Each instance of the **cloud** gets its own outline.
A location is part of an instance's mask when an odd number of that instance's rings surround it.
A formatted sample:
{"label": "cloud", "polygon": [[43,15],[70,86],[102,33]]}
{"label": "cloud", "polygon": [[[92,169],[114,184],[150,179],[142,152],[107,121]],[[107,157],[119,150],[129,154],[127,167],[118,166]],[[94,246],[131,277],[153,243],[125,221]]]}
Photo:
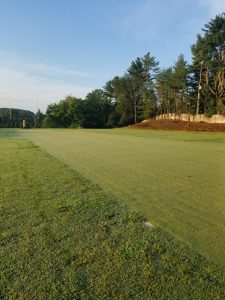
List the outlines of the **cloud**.
{"label": "cloud", "polygon": [[91,77],[91,75],[87,73],[81,71],[70,69],[65,69],[58,66],[51,66],[43,64],[27,63],[22,65],[27,69],[27,71],[35,72],[39,73],[38,72],[44,73],[48,75],[71,75],[75,77]]}
{"label": "cloud", "polygon": [[33,111],[37,111],[37,101],[38,99],[38,104],[42,111],[44,111],[49,103],[55,102],[60,99],[64,98],[66,95],[71,94],[77,97],[83,97],[93,89],[83,86],[79,86],[74,84],[70,84],[62,82],[55,80],[46,80],[46,79],[33,76],[28,76],[25,72],[16,70],[8,69],[0,69],[0,107],[8,106],[11,101],[11,106],[20,108],[29,109]]}
{"label": "cloud", "polygon": [[206,8],[209,12],[210,13],[210,17],[216,17],[214,16],[222,13],[225,12],[225,1],[223,0],[197,0],[199,1],[199,5]]}
{"label": "cloud", "polygon": [[140,5],[137,6],[137,5],[130,7],[127,9],[121,24],[122,28],[122,30],[132,35],[137,38],[142,38],[155,36],[155,32],[154,28],[150,27],[149,24],[154,22],[154,13],[152,13],[152,9],[150,5],[150,1],[146,1]]}
{"label": "cloud", "polygon": [[141,0],[129,3],[128,5],[123,7],[122,20],[120,23],[121,29],[135,38],[139,40],[145,40],[149,38],[160,40],[161,35],[165,37],[165,32],[170,31],[176,32],[177,28],[187,28],[187,22],[191,23],[193,21],[200,24],[208,21],[209,18],[213,18],[217,14],[225,12],[225,0],[163,0],[159,1],[149,0]]}
{"label": "cloud", "polygon": [[8,107],[10,101],[10,106],[18,108],[29,109],[33,111],[37,111],[37,101],[39,108],[44,112],[48,104],[55,102],[69,94],[71,94],[77,97],[85,97],[85,95],[93,89],[89,84],[73,84],[77,80],[82,81],[82,78],[86,78],[91,77],[87,74],[79,71],[61,68],[57,66],[50,66],[42,64],[29,63],[25,62],[26,63],[21,62],[15,57],[4,53],[0,53],[0,107]]}
{"label": "cloud", "polygon": [[178,0],[166,1],[141,0],[134,4],[124,7],[124,12],[123,19],[121,23],[122,30],[130,34],[136,38],[142,40],[149,38],[158,38],[159,34],[165,29],[165,24],[167,24],[176,9]]}

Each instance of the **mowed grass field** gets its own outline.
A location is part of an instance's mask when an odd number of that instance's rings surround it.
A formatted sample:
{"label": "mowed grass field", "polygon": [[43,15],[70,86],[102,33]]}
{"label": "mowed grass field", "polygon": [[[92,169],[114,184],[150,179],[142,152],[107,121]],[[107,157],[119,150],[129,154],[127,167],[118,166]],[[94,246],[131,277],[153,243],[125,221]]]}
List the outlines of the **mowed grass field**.
{"label": "mowed grass field", "polygon": [[[125,207],[120,200],[103,192],[100,187],[83,177],[69,167],[26,139],[22,138],[12,131],[0,131],[0,275],[0,299],[223,299],[224,295],[225,281],[224,270],[197,253],[185,244],[178,241],[165,231],[157,226],[153,228],[144,225],[145,217],[141,214],[132,212]],[[52,134],[47,131],[41,134]]]}
{"label": "mowed grass field", "polygon": [[188,244],[199,253],[216,262],[225,265],[225,137],[224,133],[178,132],[124,129],[102,130],[70,130],[56,129],[54,130],[30,130],[22,131],[23,135],[37,145],[65,163],[85,177],[98,184],[105,192],[113,194],[129,207],[145,214],[150,222],[166,230],[180,240]]}

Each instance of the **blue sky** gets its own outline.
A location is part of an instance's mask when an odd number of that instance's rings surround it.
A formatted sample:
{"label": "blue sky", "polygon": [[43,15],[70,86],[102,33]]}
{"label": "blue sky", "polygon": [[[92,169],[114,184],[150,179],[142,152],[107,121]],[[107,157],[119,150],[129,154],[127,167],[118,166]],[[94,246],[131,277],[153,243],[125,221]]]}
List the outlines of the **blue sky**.
{"label": "blue sky", "polygon": [[195,42],[196,36],[204,25],[217,14],[225,11],[225,0],[110,0],[106,1],[98,0],[0,0],[0,107],[17,107],[36,111],[39,106],[43,112],[49,103],[56,102],[70,94],[79,97],[84,97],[87,93],[96,88],[102,88],[106,81],[117,75],[122,75],[136,57],[145,55],[148,51],[160,62],[160,67],[167,67],[172,65],[177,58],[179,54],[183,53],[187,61],[191,63],[191,56],[190,45]]}

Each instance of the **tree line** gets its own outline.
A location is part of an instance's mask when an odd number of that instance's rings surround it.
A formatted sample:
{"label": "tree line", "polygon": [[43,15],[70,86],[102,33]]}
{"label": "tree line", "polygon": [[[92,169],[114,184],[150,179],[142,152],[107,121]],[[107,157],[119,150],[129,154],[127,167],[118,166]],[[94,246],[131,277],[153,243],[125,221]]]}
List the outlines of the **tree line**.
{"label": "tree line", "polygon": [[88,94],[84,99],[68,96],[56,103],[48,105],[45,116],[38,110],[35,120],[35,127],[60,127],[73,128],[77,127],[90,128],[106,128],[122,126],[133,124],[160,114],[167,113],[174,113],[179,114],[183,113],[196,114],[200,113],[210,116],[213,114],[220,114],[225,115],[225,12],[211,20],[204,26],[202,35],[198,34],[197,39],[195,44],[191,46],[192,54],[192,63],[188,64],[182,53],[170,68],[159,69],[159,63],[156,59],[150,52],[141,57],[136,58],[125,72],[123,76],[117,76],[106,82],[105,86],[101,89],[97,89]]}
{"label": "tree line", "polygon": [[25,121],[24,126],[25,124],[27,128],[31,128],[36,127],[36,118],[34,113],[30,111],[26,110],[10,108],[0,108],[0,128],[22,128],[23,126],[23,122]]}

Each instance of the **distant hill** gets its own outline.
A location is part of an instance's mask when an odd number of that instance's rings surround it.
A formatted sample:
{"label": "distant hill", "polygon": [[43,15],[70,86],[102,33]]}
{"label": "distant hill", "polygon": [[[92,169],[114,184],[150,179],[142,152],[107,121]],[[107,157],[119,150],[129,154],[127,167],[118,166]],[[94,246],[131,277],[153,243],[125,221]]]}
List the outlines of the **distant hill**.
{"label": "distant hill", "polygon": [[[32,120],[35,116],[36,115],[32,112],[28,110],[27,110],[12,108],[11,111],[12,115],[15,115],[15,117],[20,118],[32,118]],[[9,112],[9,108],[0,108],[0,117],[2,117],[7,115],[11,112]]]}
{"label": "distant hill", "polygon": [[33,127],[35,119],[35,114],[32,112],[28,110],[19,109],[13,108],[12,109],[6,108],[0,108],[0,127],[22,127],[22,124],[23,120],[26,120],[26,127]]}

